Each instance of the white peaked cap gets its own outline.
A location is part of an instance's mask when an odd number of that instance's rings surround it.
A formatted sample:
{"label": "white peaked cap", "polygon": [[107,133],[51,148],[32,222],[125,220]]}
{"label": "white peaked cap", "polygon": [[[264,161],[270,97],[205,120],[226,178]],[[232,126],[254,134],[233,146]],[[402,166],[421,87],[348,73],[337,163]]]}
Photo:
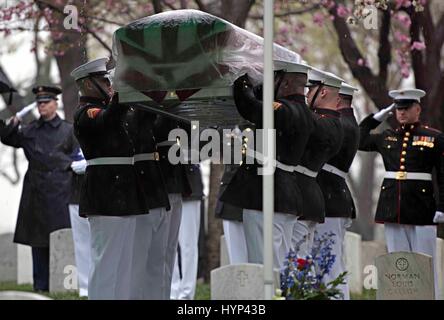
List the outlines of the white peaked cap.
{"label": "white peaked cap", "polygon": [[319,69],[312,67],[308,74],[308,81],[311,82],[324,82],[325,78],[325,72]]}
{"label": "white peaked cap", "polygon": [[339,94],[353,96],[354,92],[359,90],[357,89],[359,88],[354,87],[350,85],[345,82],[342,82],[341,87],[339,93]]}
{"label": "white peaked cap", "polygon": [[418,89],[405,89],[401,90],[391,90],[388,95],[396,101],[405,100],[415,100],[419,102],[420,102],[420,98],[424,97],[426,93],[425,91]]}
{"label": "white peaked cap", "polygon": [[280,60],[274,60],[274,71],[283,70],[288,73],[299,73],[308,74],[308,73],[311,68],[309,65],[301,63],[297,63],[288,61]]}
{"label": "white peaked cap", "polygon": [[76,81],[83,78],[96,74],[103,74],[107,73],[107,68],[106,66],[109,60],[108,58],[100,58],[88,62],[74,69],[71,73],[71,75]]}

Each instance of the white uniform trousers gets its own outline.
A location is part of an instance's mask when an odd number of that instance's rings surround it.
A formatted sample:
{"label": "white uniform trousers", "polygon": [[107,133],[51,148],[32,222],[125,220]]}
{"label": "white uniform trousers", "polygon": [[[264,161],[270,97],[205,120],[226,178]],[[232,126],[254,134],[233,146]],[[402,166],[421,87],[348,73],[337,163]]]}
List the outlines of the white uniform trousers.
{"label": "white uniform trousers", "polygon": [[181,272],[179,272],[179,256],[176,249],[176,254],[171,287],[171,299],[190,300],[194,299],[197,278],[198,264],[198,245],[200,225],[201,200],[194,200],[190,201],[183,201],[182,210],[182,217],[180,225],[178,241],[181,255],[180,258]]}
{"label": "white uniform trousers", "polygon": [[[345,238],[346,230],[351,224],[351,218],[334,217],[332,218],[326,217],[324,223],[318,224],[316,226],[315,239],[322,236],[326,233],[331,233],[331,232],[335,234],[334,239],[335,242],[332,247],[332,254],[336,256],[335,261],[331,269],[329,274],[324,275],[323,282],[326,284],[332,281],[336,278],[342,273],[346,271],[345,256]],[[337,286],[343,292],[344,296],[343,300],[350,300],[350,295],[348,282],[346,280],[346,284]]]}
{"label": "white uniform trousers", "polygon": [[385,236],[387,244],[388,253],[403,251],[421,253],[431,256],[433,258],[434,274],[435,298],[439,298],[439,291],[436,267],[436,246],[437,230],[436,226],[409,225],[390,223],[384,223]]}
{"label": "white uniform trousers", "polygon": [[88,296],[90,300],[115,300],[130,299],[131,285],[131,271],[133,256],[134,238],[136,227],[137,216],[90,216],[89,219],[91,234],[91,266],[88,284]]}
{"label": "white uniform trousers", "polygon": [[298,255],[302,257],[306,257],[307,255],[311,255],[311,252],[313,245],[315,228],[317,223],[312,221],[304,220],[298,220],[294,227],[292,231],[292,238],[291,245],[293,250],[295,250]]}
{"label": "white uniform trousers", "polygon": [[90,226],[88,220],[79,216],[79,205],[70,204],[69,207],[70,218],[73,236],[75,259],[78,279],[79,293],[80,297],[88,297],[88,279],[90,270],[91,258],[90,230]]}
{"label": "white uniform trousers", "polygon": [[171,288],[172,278],[176,254],[177,253],[179,232],[181,222],[182,212],[182,195],[178,193],[174,194],[168,194],[171,208],[167,213],[168,224],[167,239],[166,245],[167,243],[166,257],[164,267],[164,284],[165,290],[164,295],[164,299],[170,299],[171,293]]}
{"label": "white uniform trousers", "polygon": [[230,264],[239,264],[248,262],[248,254],[246,241],[245,236],[244,225],[242,221],[227,220],[223,219],[223,225],[224,235],[227,247]]}
{"label": "white uniform trousers", "polygon": [[[293,228],[297,221],[297,217],[294,215],[276,212],[273,219],[273,264],[274,268],[283,269],[285,259],[291,247],[291,240]],[[263,231],[263,212],[255,210],[245,209],[243,211],[243,220],[247,247],[248,255],[248,263],[254,263],[263,264],[264,260],[263,253],[264,246]]]}
{"label": "white uniform trousers", "polygon": [[167,233],[168,229],[166,208],[151,209],[149,215],[141,215],[137,217],[134,241],[131,284],[131,299],[138,300],[158,300],[163,299],[165,290],[163,278],[164,276],[164,263],[166,256]]}

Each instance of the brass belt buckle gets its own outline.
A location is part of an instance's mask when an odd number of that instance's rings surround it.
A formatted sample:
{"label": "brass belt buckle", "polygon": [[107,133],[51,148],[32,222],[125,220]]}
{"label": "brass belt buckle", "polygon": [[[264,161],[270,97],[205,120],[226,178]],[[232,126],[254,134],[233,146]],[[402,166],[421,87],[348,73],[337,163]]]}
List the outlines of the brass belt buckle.
{"label": "brass belt buckle", "polygon": [[398,171],[397,173],[396,171],[396,180],[406,180],[407,178],[407,172],[402,171]]}
{"label": "brass belt buckle", "polygon": [[160,157],[159,152],[154,152],[154,159],[155,161],[159,161],[160,159]]}

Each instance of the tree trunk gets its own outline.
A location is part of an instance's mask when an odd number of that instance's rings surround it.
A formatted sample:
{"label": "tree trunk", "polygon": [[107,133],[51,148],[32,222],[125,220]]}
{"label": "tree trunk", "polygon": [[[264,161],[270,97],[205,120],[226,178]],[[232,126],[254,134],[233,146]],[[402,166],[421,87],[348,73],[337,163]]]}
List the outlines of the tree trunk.
{"label": "tree trunk", "polygon": [[[48,6],[53,10],[52,19],[48,21],[50,28],[53,41],[53,46],[54,52],[58,52],[61,54],[55,54],[55,58],[58,66],[63,94],[62,96],[66,121],[72,122],[74,113],[78,103],[78,89],[73,78],[70,75],[71,71],[87,61],[86,46],[86,36],[79,32],[73,29],[67,30],[64,25],[64,21],[66,16],[63,12],[63,5],[60,5],[58,1],[48,1]],[[88,11],[83,0],[75,0],[70,3],[78,8],[82,8],[83,12]],[[45,5],[39,2],[39,6],[41,10],[45,10]],[[79,16],[79,26],[81,20]]]}
{"label": "tree trunk", "polygon": [[211,164],[209,192],[208,213],[208,233],[205,238],[206,246],[205,256],[206,254],[204,273],[204,277],[206,281],[210,281],[210,271],[220,266],[220,238],[222,234],[222,220],[215,217],[215,210],[220,183],[223,172],[223,165],[219,164]]}

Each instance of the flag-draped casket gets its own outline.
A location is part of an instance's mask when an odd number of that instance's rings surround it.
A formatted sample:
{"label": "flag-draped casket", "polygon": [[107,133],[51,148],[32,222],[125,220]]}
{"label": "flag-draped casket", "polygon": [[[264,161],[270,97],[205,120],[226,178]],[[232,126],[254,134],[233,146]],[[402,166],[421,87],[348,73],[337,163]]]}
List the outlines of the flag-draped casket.
{"label": "flag-draped casket", "polygon": [[[141,104],[149,108],[166,112],[184,120],[200,120],[205,125],[231,125],[239,122],[239,116],[236,111],[232,100],[231,85],[240,76],[247,72],[254,83],[262,82],[263,64],[263,39],[222,19],[197,10],[176,10],[145,17],[118,29],[113,36],[113,53],[116,64],[114,83],[115,90],[119,92],[119,99],[124,102]],[[278,45],[274,45],[274,58],[289,61],[300,62],[300,55]]]}

